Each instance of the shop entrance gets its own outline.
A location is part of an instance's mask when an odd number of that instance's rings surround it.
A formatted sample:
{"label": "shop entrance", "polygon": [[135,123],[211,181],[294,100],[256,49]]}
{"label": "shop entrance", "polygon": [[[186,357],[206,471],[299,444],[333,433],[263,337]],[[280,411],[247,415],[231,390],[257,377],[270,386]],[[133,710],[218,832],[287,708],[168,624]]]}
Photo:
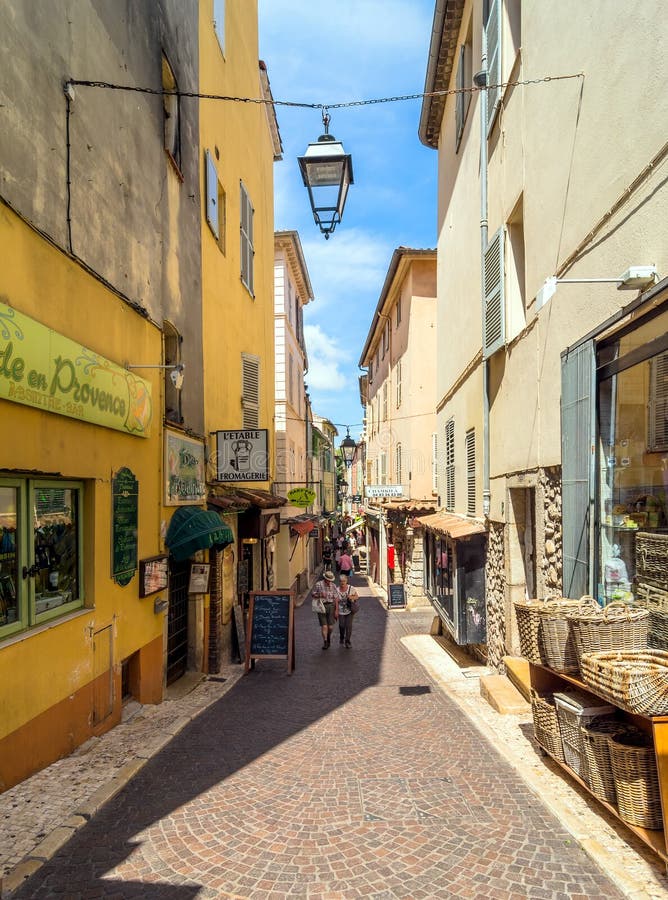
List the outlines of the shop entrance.
{"label": "shop entrance", "polygon": [[168,624],[168,643],[166,680],[168,685],[185,674],[187,667],[188,641],[188,588],[190,568],[189,560],[178,562],[170,558],[170,578]]}

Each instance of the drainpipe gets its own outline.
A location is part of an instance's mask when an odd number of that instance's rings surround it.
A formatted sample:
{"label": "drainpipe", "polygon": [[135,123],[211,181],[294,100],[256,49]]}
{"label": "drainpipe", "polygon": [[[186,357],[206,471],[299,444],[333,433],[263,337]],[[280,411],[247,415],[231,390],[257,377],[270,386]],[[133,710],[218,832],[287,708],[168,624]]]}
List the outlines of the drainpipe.
{"label": "drainpipe", "polygon": [[[487,120],[488,98],[487,63],[487,46],[486,29],[483,28],[482,45],[481,71],[474,76],[474,84],[485,89],[479,91],[480,105],[480,227],[481,249],[481,293],[483,344],[484,349],[485,305],[485,274],[484,257],[488,242],[487,197]],[[489,361],[483,357],[483,516],[489,518],[491,504],[490,481],[490,446],[489,423],[490,412],[489,393]]]}

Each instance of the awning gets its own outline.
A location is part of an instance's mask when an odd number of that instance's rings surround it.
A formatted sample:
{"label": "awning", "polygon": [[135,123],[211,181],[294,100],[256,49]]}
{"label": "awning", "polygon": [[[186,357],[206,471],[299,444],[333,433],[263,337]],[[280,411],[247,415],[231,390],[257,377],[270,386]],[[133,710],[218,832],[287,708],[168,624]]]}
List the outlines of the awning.
{"label": "awning", "polygon": [[199,550],[208,549],[213,546],[224,547],[234,542],[234,535],[229,526],[225,524],[216,512],[193,507],[181,507],[176,510],[171,519],[165,540],[166,545],[177,562],[187,559]]}
{"label": "awning", "polygon": [[420,527],[425,527],[437,533],[448,535],[452,539],[464,538],[479,533],[484,533],[486,530],[483,524],[475,520],[466,518],[451,514],[439,513],[431,515],[423,516],[416,520]]}
{"label": "awning", "polygon": [[365,525],[365,520],[362,518],[358,519],[352,524],[346,528],[346,533],[361,527]]}
{"label": "awning", "polygon": [[289,524],[291,531],[295,534],[302,536],[310,533],[313,529],[317,527],[319,521],[319,517],[313,514],[305,514],[298,516],[283,520],[283,524]]}

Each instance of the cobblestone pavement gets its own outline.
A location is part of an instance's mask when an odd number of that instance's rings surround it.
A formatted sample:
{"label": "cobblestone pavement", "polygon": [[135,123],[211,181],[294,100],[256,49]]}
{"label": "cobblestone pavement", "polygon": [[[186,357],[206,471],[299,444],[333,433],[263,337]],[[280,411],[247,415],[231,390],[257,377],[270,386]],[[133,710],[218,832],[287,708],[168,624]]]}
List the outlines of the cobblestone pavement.
{"label": "cobblestone pavement", "polygon": [[289,677],[281,661],[259,660],[256,669],[203,711],[151,758],[131,781],[86,824],[13,896],[23,898],[78,897],[157,898],[378,898],[544,898],[554,900],[623,896],[453,701],[442,693],[401,641],[409,631],[427,632],[431,614],[388,613],[364,588],[350,651],[335,643],[323,652],[309,603],[297,610],[297,670]]}

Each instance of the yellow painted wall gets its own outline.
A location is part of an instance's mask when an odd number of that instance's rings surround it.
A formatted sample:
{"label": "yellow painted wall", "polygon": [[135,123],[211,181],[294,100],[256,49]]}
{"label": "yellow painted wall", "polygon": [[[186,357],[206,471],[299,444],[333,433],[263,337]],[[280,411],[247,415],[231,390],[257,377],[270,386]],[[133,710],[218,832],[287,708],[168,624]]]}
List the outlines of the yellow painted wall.
{"label": "yellow painted wall", "polygon": [[[140,373],[152,383],[154,415],[150,438],[140,438],[0,399],[0,419],[4,439],[0,440],[0,472],[12,470],[32,471],[84,481],[84,586],[87,608],[0,642],[0,740],[91,683],[93,676],[92,633],[112,624],[114,665],[162,635],[162,617],[153,613],[153,597],[139,600],[137,576],[126,587],[119,587],[111,580],[111,473],[127,465],[139,480],[139,559],[158,553],[161,453],[161,378],[158,370]],[[161,332],[27,225],[8,208],[0,205],[0,244],[3,248],[3,264],[0,268],[0,298],[23,313],[120,365],[161,359]],[[148,676],[162,682],[159,670]],[[64,730],[74,725],[58,720]]]}
{"label": "yellow painted wall", "polygon": [[[242,426],[241,353],[245,352],[260,357],[260,406],[259,427],[269,429],[270,455],[270,474],[273,470],[274,350],[273,264],[274,260],[273,204],[273,150],[265,105],[205,100],[200,104],[201,181],[202,200],[202,268],[204,355],[204,389],[206,433],[219,429],[236,429]],[[208,0],[200,4],[200,88],[202,92],[244,97],[260,97],[257,2],[226,3],[226,56],[222,52],[213,27],[213,2]],[[213,154],[218,172],[218,178],[225,192],[226,220],[225,250],[223,254],[206,221],[205,153],[207,149]],[[254,299],[240,280],[240,180],[246,188],[254,208]]]}

